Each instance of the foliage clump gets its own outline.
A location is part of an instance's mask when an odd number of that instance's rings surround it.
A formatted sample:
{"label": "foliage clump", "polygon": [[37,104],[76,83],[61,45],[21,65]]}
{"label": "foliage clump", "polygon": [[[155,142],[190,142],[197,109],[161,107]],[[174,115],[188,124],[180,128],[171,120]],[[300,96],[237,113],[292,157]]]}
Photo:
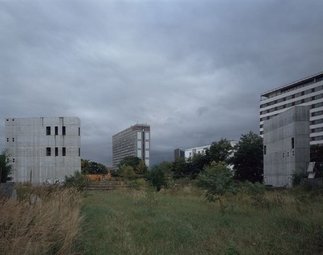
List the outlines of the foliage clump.
{"label": "foliage clump", "polygon": [[89,180],[84,175],[77,171],[77,172],[74,173],[74,175],[68,176],[65,177],[65,186],[68,187],[72,187],[78,190],[79,191],[81,191],[85,189],[89,182]]}
{"label": "foliage clump", "polygon": [[197,185],[204,189],[205,189],[205,197],[209,202],[213,202],[218,201],[222,211],[224,208],[222,199],[225,194],[230,193],[236,193],[236,189],[235,184],[233,180],[233,176],[231,171],[225,163],[219,162],[211,165],[205,168],[204,172],[199,175]]}
{"label": "foliage clump", "polygon": [[248,134],[242,135],[238,143],[235,147],[235,152],[233,157],[232,162],[234,166],[234,178],[240,181],[260,182],[260,184],[263,180],[263,143],[262,138],[258,135],[250,131]]}
{"label": "foliage clump", "polygon": [[167,187],[167,179],[165,173],[165,171],[167,169],[162,168],[166,166],[163,165],[162,164],[154,166],[153,166],[149,172],[147,174],[147,178],[150,182],[152,186],[156,188],[157,191],[160,191],[162,187]]}
{"label": "foliage clump", "polygon": [[0,155],[0,183],[4,183],[10,180],[11,178],[9,177],[11,172],[11,165],[9,164],[9,160],[5,152]]}

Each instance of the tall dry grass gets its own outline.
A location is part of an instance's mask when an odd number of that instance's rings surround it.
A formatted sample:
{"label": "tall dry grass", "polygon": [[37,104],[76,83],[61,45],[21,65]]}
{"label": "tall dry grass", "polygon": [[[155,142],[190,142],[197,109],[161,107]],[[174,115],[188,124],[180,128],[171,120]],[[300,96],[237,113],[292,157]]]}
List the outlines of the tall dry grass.
{"label": "tall dry grass", "polygon": [[23,186],[24,187],[18,187],[17,192],[18,196],[17,200],[12,199],[0,201],[0,254],[73,254],[73,245],[78,234],[81,220],[80,210],[81,200],[81,194],[74,189],[50,188],[35,188]]}

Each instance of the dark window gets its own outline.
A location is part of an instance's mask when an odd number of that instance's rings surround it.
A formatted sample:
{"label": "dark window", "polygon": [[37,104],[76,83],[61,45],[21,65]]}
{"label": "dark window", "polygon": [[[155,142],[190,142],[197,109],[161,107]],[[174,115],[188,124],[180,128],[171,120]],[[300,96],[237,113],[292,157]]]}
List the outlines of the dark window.
{"label": "dark window", "polygon": [[301,95],[304,95],[306,93],[303,91],[302,90]]}
{"label": "dark window", "polygon": [[15,140],[15,138],[12,138],[12,142],[16,141]]}
{"label": "dark window", "polygon": [[15,119],[12,119],[12,121],[15,121]]}
{"label": "dark window", "polygon": [[46,128],[46,135],[51,135],[51,128],[52,127],[48,126]]}
{"label": "dark window", "polygon": [[6,119],[6,121],[9,121],[9,119]]}
{"label": "dark window", "polygon": [[294,137],[292,137],[291,140],[291,148],[294,149],[294,144],[295,146],[294,141]]}
{"label": "dark window", "polygon": [[58,135],[58,126],[55,126],[55,135]]}
{"label": "dark window", "polygon": [[9,142],[9,138],[7,138],[7,142]]}
{"label": "dark window", "polygon": [[78,129],[78,134],[80,137],[80,126]]}
{"label": "dark window", "polygon": [[13,158],[12,160],[13,164],[15,162],[15,158]]}
{"label": "dark window", "polygon": [[78,150],[78,155],[80,158],[80,147]]}
{"label": "dark window", "polygon": [[63,147],[62,150],[62,156],[66,156],[66,147]]}
{"label": "dark window", "polygon": [[51,149],[52,148],[48,147],[46,149],[46,156],[51,156]]}
{"label": "dark window", "polygon": [[264,145],[263,152],[264,150],[264,155],[266,155],[266,145]]}
{"label": "dark window", "polygon": [[58,147],[55,147],[55,156],[58,156]]}
{"label": "dark window", "polygon": [[64,126],[62,126],[62,135],[66,135],[66,127]]}

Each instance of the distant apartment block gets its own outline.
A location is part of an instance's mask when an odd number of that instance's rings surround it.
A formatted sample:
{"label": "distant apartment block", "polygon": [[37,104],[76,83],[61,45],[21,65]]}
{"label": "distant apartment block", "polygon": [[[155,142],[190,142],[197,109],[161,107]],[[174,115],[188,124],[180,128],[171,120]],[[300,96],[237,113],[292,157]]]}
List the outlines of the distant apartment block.
{"label": "distant apartment block", "polygon": [[[185,149],[184,154],[185,159],[188,160],[190,158],[191,158],[196,155],[205,155],[206,151],[209,150],[212,145],[213,144],[208,144],[210,145],[207,145],[196,147]],[[231,146],[234,147],[237,143],[237,141],[233,140],[229,140]],[[230,156],[233,156],[233,153],[231,153],[232,155]]]}
{"label": "distant apartment block", "polygon": [[205,155],[206,151],[210,149],[211,145],[205,145],[203,146],[196,147],[185,149],[184,155],[186,160],[193,157],[193,156],[201,154],[199,155]]}
{"label": "distant apartment block", "polygon": [[294,106],[301,105],[309,106],[310,110],[310,145],[319,144],[323,144],[323,72],[297,81],[275,89],[266,92],[261,95],[260,104],[260,135],[264,135],[264,121],[272,118],[282,112]]}
{"label": "distant apartment block", "polygon": [[51,118],[42,117],[38,118],[9,118],[5,119],[5,146],[12,168],[12,177],[14,182],[29,182],[33,184],[41,184],[46,182],[51,183],[64,181],[66,176],[72,175],[76,171],[81,171],[80,144],[80,120],[76,117],[53,117]]}
{"label": "distant apartment block", "polygon": [[183,160],[185,157],[185,151],[179,148],[178,148],[174,150],[174,161],[175,161],[182,158]]}
{"label": "distant apartment block", "polygon": [[293,175],[294,173],[305,174],[310,160],[309,126],[309,106],[295,106],[290,109],[264,122],[264,181],[266,185],[271,185],[275,187],[291,187]]}
{"label": "distant apartment block", "polygon": [[146,166],[149,167],[150,161],[150,137],[151,139],[150,130],[150,126],[145,124],[136,124],[112,136],[112,150],[113,168],[116,169],[121,160],[128,156],[132,156],[137,157],[145,161]]}

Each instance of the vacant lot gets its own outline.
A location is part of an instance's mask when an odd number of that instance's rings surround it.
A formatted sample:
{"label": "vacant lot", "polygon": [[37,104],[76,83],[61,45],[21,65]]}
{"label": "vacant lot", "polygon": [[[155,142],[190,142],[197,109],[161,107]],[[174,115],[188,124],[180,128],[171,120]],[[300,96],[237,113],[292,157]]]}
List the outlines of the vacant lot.
{"label": "vacant lot", "polygon": [[242,193],[232,197],[227,197],[225,201],[226,208],[224,212],[220,210],[217,203],[211,204],[203,200],[202,196],[198,192],[188,189],[183,191],[156,193],[149,191],[113,191],[105,192],[95,191],[86,193],[82,211],[84,218],[81,237],[79,241],[80,251],[85,254],[323,254],[323,201],[322,197],[295,191],[291,192],[282,191],[268,192],[264,195],[247,195]]}

